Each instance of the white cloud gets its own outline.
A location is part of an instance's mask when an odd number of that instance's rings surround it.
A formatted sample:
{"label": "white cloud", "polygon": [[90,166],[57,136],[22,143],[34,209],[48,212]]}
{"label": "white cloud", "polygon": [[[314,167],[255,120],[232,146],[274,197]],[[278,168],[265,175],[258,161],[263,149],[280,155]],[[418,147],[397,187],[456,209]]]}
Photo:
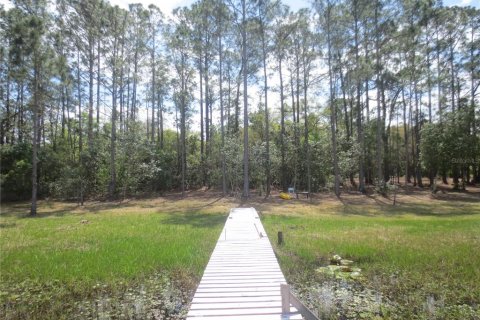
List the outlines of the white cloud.
{"label": "white cloud", "polygon": [[476,8],[480,8],[480,0],[445,0],[444,3],[445,6],[471,6]]}
{"label": "white cloud", "polygon": [[13,7],[13,4],[8,0],[0,0],[0,5],[3,5],[6,10],[7,8],[7,10]]}
{"label": "white cloud", "polygon": [[[166,16],[170,16],[173,9],[184,6],[190,6],[195,0],[108,0],[112,6],[117,5],[122,8],[128,10],[128,5],[132,3],[141,3],[146,8],[151,4],[153,4],[160,8]],[[4,5],[5,9],[9,9],[13,7],[12,1],[8,0],[0,0],[0,5]]]}

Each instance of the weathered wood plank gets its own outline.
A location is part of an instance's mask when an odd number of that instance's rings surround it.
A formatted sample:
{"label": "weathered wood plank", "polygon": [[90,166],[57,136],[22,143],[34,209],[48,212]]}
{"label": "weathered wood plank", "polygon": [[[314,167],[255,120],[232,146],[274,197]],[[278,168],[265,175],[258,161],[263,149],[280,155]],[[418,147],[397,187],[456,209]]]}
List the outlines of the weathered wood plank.
{"label": "weathered wood plank", "polygon": [[282,282],[258,282],[240,283],[242,282],[234,284],[230,283],[224,284],[219,284],[203,283],[199,286],[197,290],[201,289],[218,288],[233,288],[238,289],[238,288],[259,287],[273,287],[277,288],[280,284]]}
{"label": "weathered wood plank", "polygon": [[246,315],[238,316],[204,316],[200,318],[198,317],[187,317],[187,320],[196,320],[200,319],[205,320],[290,320],[303,320],[302,316],[298,313],[291,313],[290,315],[284,316],[276,314],[274,315],[250,315],[244,316]]}
{"label": "weathered wood plank", "polygon": [[220,304],[232,302],[233,303],[257,302],[264,302],[281,301],[281,297],[276,295],[271,296],[251,297],[194,297],[192,301],[192,307],[198,304],[209,303],[216,303]]}
{"label": "weathered wood plank", "polygon": [[245,279],[243,280],[254,279],[260,280],[265,279],[281,279],[284,283],[285,281],[283,277],[282,279],[283,275],[280,273],[276,273],[272,272],[270,273],[231,273],[213,274],[205,275],[202,279],[206,281],[210,281],[221,280],[225,279],[240,280]]}
{"label": "weathered wood plank", "polygon": [[190,309],[189,316],[197,317],[200,316],[204,317],[205,316],[219,316],[242,315],[252,315],[273,314],[277,314],[281,313],[281,307],[262,307],[258,308],[245,308],[237,309],[239,308],[225,309],[217,309],[197,310],[199,309],[194,310]]}
{"label": "weathered wood plank", "polygon": [[197,293],[211,293],[209,292],[215,293],[213,292],[220,293],[224,293],[245,292],[254,292],[275,291],[278,289],[278,285],[274,286],[270,285],[271,286],[261,286],[239,287],[223,287],[208,288],[200,287],[197,289]]}
{"label": "weathered wood plank", "polygon": [[290,308],[290,313],[282,315],[282,307],[280,289],[280,285],[286,282],[270,243],[256,211],[252,208],[239,208],[232,209],[212,255],[193,299],[187,319],[212,319],[219,320],[224,319],[235,320],[302,319],[295,308]]}
{"label": "weathered wood plank", "polygon": [[210,284],[211,283],[218,283],[218,281],[235,281],[232,283],[237,283],[243,281],[248,282],[246,281],[252,282],[256,281],[261,282],[267,282],[284,283],[285,279],[278,276],[276,277],[269,277],[267,278],[259,276],[252,276],[248,277],[234,277],[236,278],[227,277],[213,278],[205,279],[204,283]]}
{"label": "weathered wood plank", "polygon": [[255,291],[233,292],[220,292],[222,293],[214,292],[196,292],[195,296],[198,297],[248,297],[267,296],[280,295],[280,290],[272,290],[270,291]]}
{"label": "weathered wood plank", "polygon": [[241,303],[236,302],[218,303],[208,303],[198,304],[192,305],[191,310],[217,309],[249,308],[257,308],[270,307],[281,308],[281,301],[263,301],[259,302],[253,301],[249,301]]}
{"label": "weathered wood plank", "polygon": [[252,275],[252,274],[264,276],[265,275],[283,275],[281,271],[266,271],[264,270],[262,271],[258,270],[260,271],[255,271],[254,273],[246,271],[239,271],[211,272],[206,272],[203,277],[209,277],[228,276],[232,275],[233,276],[244,276],[242,275],[248,276]]}

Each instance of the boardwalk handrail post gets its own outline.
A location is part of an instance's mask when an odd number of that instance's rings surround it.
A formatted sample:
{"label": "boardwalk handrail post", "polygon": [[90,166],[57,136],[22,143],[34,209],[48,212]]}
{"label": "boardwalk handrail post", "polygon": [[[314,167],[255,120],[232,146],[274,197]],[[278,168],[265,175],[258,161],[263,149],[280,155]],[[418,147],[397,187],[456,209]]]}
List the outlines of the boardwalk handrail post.
{"label": "boardwalk handrail post", "polygon": [[278,231],[278,235],[277,233],[278,239],[278,245],[282,245],[284,244],[284,240],[283,233],[282,231]]}
{"label": "boardwalk handrail post", "polygon": [[280,284],[282,305],[282,314],[285,315],[290,313],[290,305],[296,308],[302,315],[306,320],[319,320],[319,318],[306,306],[294,295],[290,292],[290,288],[288,284]]}
{"label": "boardwalk handrail post", "polygon": [[263,236],[262,232],[259,231],[257,227],[256,223],[254,223],[255,228],[257,233],[259,237],[259,238],[263,238]]}
{"label": "boardwalk handrail post", "polygon": [[284,314],[285,315],[290,313],[290,289],[288,284],[280,284],[281,295],[282,307],[282,314]]}

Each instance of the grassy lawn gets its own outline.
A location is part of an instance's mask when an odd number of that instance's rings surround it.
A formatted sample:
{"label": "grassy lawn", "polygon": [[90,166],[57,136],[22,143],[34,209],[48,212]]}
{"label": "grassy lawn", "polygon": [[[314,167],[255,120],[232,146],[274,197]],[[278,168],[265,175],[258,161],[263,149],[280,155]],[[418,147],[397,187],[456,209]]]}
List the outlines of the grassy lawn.
{"label": "grassy lawn", "polygon": [[[157,289],[182,291],[183,298],[189,297],[201,275],[225,221],[227,210],[218,211],[200,208],[206,203],[187,202],[190,209],[183,207],[181,202],[154,200],[137,203],[89,204],[83,208],[68,204],[42,202],[39,217],[33,218],[25,216],[29,206],[23,205],[3,206],[0,220],[1,234],[0,242],[1,258],[0,264],[1,276],[1,318],[73,318],[79,306],[86,310],[85,316],[96,313],[122,314],[123,310],[115,311],[115,306],[102,302],[101,312],[94,309],[99,307],[80,306],[83,300],[107,299],[125,302],[123,298],[128,291],[134,296],[141,296],[141,292],[150,291],[154,300]],[[141,318],[148,313],[153,304],[162,301],[142,302],[143,307],[138,310],[138,297],[133,297],[131,316]],[[170,310],[173,316],[186,310]],[[77,300],[78,304],[72,304],[72,300]]]}
{"label": "grassy lawn", "polygon": [[[214,194],[197,194],[181,200],[174,196],[159,198],[108,203],[90,201],[83,208],[73,204],[41,201],[39,217],[29,218],[25,213],[29,211],[26,203],[2,205],[0,220],[0,319],[81,319],[100,318],[133,319],[155,318],[182,319],[188,309],[188,305],[223,226],[229,207],[252,206],[258,210],[287,278],[299,296],[325,319],[480,319],[480,195],[450,194],[430,198],[429,192],[399,195],[397,206],[384,198],[345,194],[340,201],[327,194],[318,194],[312,202],[308,200],[282,201],[276,197],[266,200],[256,196],[245,203],[233,198],[221,198]],[[355,267],[361,268],[362,278],[355,280],[336,279],[316,271],[319,267],[326,266],[334,253],[354,261]],[[276,246],[276,231],[284,231],[285,245]]]}
{"label": "grassy lawn", "polygon": [[[353,198],[350,204],[327,201],[321,205],[310,205],[272,210],[265,208],[263,212],[263,221],[271,240],[275,245],[277,231],[284,231],[285,245],[275,248],[288,281],[296,286],[297,292],[325,318],[337,319],[340,315],[348,318],[425,319],[480,319],[480,201],[444,201],[413,198],[396,206],[368,202],[358,205]],[[333,279],[315,271],[318,267],[327,265],[334,254],[355,261],[355,266],[361,268],[364,278],[357,281]],[[349,310],[357,295],[374,295],[373,306],[359,310]],[[338,291],[326,289],[320,283],[327,283],[331,287],[348,288],[351,292],[338,299]],[[325,299],[330,305],[325,310]],[[365,305],[368,301],[356,300]]]}

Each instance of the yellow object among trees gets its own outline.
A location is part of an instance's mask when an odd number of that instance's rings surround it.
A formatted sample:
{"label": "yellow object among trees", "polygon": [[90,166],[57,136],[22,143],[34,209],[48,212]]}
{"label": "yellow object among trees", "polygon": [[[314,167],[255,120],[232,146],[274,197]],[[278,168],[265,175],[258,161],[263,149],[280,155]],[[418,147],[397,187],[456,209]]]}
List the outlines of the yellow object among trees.
{"label": "yellow object among trees", "polygon": [[294,199],[293,198],[289,193],[281,192],[279,195],[281,199],[288,200]]}

